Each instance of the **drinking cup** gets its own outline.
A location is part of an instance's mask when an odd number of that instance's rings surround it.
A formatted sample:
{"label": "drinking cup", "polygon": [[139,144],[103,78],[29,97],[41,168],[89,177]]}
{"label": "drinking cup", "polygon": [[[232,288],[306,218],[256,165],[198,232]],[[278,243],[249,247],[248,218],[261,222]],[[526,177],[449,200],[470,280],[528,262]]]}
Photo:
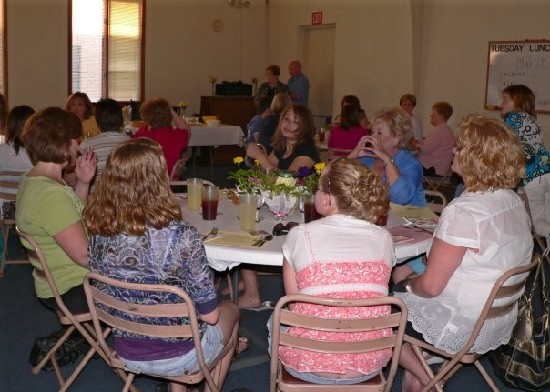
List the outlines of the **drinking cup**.
{"label": "drinking cup", "polygon": [[377,221],[375,223],[376,225],[381,226],[387,226],[388,218],[388,214],[386,214],[378,217]]}
{"label": "drinking cup", "polygon": [[322,215],[317,212],[315,205],[315,195],[303,195],[302,198],[303,203],[304,221],[305,223],[309,223],[311,221],[319,219]]}
{"label": "drinking cup", "polygon": [[202,179],[194,178],[187,178],[187,191],[188,201],[187,205],[189,210],[193,210],[198,211],[201,207],[201,190],[203,183]]}
{"label": "drinking cup", "polygon": [[218,203],[219,199],[219,187],[211,185],[203,185],[201,190],[202,194],[202,214],[204,220],[215,220],[217,216]]}
{"label": "drinking cup", "polygon": [[238,212],[240,229],[246,231],[251,231],[255,229],[257,206],[258,196],[251,194],[240,194],[239,199]]}

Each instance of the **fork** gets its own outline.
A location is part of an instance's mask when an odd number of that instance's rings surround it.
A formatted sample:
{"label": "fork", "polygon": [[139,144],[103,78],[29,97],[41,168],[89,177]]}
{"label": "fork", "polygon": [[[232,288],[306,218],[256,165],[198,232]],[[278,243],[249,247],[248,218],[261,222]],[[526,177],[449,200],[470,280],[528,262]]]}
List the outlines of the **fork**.
{"label": "fork", "polygon": [[213,227],[210,232],[210,233],[202,237],[202,240],[203,242],[210,237],[216,235],[218,231],[218,227]]}
{"label": "fork", "polygon": [[260,247],[266,243],[264,242],[270,241],[274,238],[273,237],[272,235],[265,235],[267,236],[263,236],[258,243],[256,243],[255,247]]}

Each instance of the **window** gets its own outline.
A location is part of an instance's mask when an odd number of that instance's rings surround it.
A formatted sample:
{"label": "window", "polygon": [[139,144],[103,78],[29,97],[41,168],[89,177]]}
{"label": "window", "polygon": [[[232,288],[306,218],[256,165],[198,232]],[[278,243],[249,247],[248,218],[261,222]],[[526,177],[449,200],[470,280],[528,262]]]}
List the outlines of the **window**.
{"label": "window", "polygon": [[96,101],[103,97],[113,98],[119,101],[140,100],[142,95],[143,65],[142,58],[143,36],[143,4],[145,0],[71,0],[71,37],[70,79],[71,92],[80,91],[87,93],[91,101]]}

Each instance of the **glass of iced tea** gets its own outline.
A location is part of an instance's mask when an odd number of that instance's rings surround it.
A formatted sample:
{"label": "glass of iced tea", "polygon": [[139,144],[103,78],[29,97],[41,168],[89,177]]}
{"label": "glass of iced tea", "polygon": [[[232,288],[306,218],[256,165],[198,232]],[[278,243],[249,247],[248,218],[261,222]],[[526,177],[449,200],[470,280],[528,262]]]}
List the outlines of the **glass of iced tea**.
{"label": "glass of iced tea", "polygon": [[202,215],[204,220],[215,220],[217,216],[217,212],[219,199],[219,187],[214,185],[203,185],[201,190],[202,208]]}

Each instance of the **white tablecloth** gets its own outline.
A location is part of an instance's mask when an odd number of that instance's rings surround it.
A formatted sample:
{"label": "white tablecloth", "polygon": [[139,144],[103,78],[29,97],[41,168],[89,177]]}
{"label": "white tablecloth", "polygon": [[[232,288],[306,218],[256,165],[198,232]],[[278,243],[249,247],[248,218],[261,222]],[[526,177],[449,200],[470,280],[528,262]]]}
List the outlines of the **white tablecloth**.
{"label": "white tablecloth", "polygon": [[[285,236],[274,236],[272,241],[266,242],[261,248],[253,247],[248,248],[211,245],[206,241],[205,247],[210,266],[215,270],[222,271],[233,268],[242,263],[258,265],[281,266],[283,261],[282,248]],[[209,221],[202,220],[202,211],[191,211],[187,209],[187,201],[183,198],[178,198],[185,220],[189,222],[199,230],[201,234],[208,234],[213,227],[217,227],[222,231],[240,232],[237,216],[237,207],[230,202],[224,194],[220,193],[218,213],[222,213],[215,220]],[[427,252],[431,245],[432,239],[427,233],[416,230],[411,230],[409,236],[419,238],[418,240],[396,244],[395,251],[396,257],[401,261]],[[269,210],[265,206],[260,209],[260,214],[264,219],[256,225],[256,231],[263,230],[271,234],[273,228],[277,222]],[[291,221],[303,223],[303,214],[296,210],[284,223]],[[390,215],[388,222],[389,227],[402,225],[403,221]]]}
{"label": "white tablecloth", "polygon": [[192,147],[203,146],[234,145],[242,145],[242,138],[243,134],[241,129],[239,126],[227,125],[212,126],[200,125],[191,125],[191,137],[188,145]]}
{"label": "white tablecloth", "polygon": [[[191,124],[191,137],[189,141],[188,146],[192,147],[205,146],[234,145],[242,145],[242,140],[243,132],[239,126],[229,125],[209,126],[201,124],[202,125],[195,125]],[[128,126],[124,129],[128,133],[134,134],[139,128]]]}

